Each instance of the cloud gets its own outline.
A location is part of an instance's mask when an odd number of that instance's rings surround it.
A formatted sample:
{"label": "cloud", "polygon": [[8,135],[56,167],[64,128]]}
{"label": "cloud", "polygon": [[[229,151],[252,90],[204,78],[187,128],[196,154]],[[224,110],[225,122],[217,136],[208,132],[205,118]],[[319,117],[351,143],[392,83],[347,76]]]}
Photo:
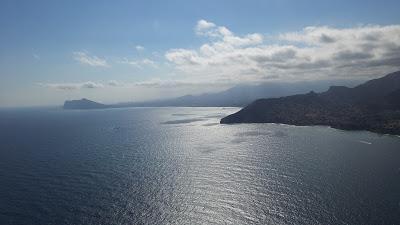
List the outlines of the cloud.
{"label": "cloud", "polygon": [[215,87],[220,86],[229,86],[233,84],[222,81],[215,81],[205,82],[205,81],[174,79],[167,79],[153,78],[148,80],[139,82],[127,83],[126,82],[125,86],[141,86],[145,87],[162,88],[168,88],[189,87],[193,87],[206,86],[210,87],[211,86]]}
{"label": "cloud", "polygon": [[40,56],[39,55],[34,53],[33,55],[32,53],[32,57],[37,60],[40,60]]}
{"label": "cloud", "polygon": [[98,57],[97,56],[89,55],[89,53],[83,51],[79,51],[77,52],[73,52],[73,57],[74,59],[82,64],[83,64],[95,67],[110,67],[106,60]]}
{"label": "cloud", "polygon": [[299,31],[285,33],[277,35],[265,42],[263,35],[256,33],[241,35],[237,35],[227,28],[205,20],[199,20],[195,28],[195,34],[207,38],[207,42],[195,49],[180,48],[168,50],[165,54],[167,61],[172,64],[176,71],[187,78],[202,81],[211,81],[226,80],[237,83],[244,82],[257,82],[269,80],[298,80],[344,78],[357,78],[362,75],[373,77],[400,69],[400,25],[381,26],[371,25],[346,28],[337,28],[325,26],[307,27]]}
{"label": "cloud", "polygon": [[99,83],[92,82],[88,81],[90,82],[86,82],[81,85],[81,88],[86,88],[90,89],[97,88],[101,88],[105,86]]}
{"label": "cloud", "polygon": [[[146,87],[151,88],[200,87],[223,87],[232,86],[239,83],[252,83],[276,81],[294,81],[324,79],[367,79],[386,74],[400,69],[400,25],[391,25],[385,26],[371,25],[343,28],[320,26],[307,27],[297,31],[283,33],[270,37],[265,41],[264,36],[259,33],[254,33],[238,35],[226,27],[201,19],[194,27],[195,33],[205,39],[205,43],[195,48],[181,48],[171,49],[165,52],[164,56],[166,60],[165,65],[172,68],[164,78],[155,78],[138,82],[122,82],[113,80],[104,82],[62,83],[40,85],[56,89],[69,90],[103,88],[123,88]],[[139,68],[165,66],[148,58],[134,59],[122,58],[118,63],[128,64]],[[108,66],[107,62],[86,52],[75,52],[74,55],[78,61],[89,65]]]}
{"label": "cloud", "polygon": [[217,26],[213,23],[205,20],[199,20],[195,28],[196,34],[207,37],[220,39],[214,44],[219,44],[218,47],[230,47],[225,45],[238,46],[246,46],[251,45],[258,44],[262,43],[263,39],[262,35],[257,33],[245,35],[244,37],[235,36],[229,29],[223,26]]}
{"label": "cloud", "polygon": [[196,33],[200,35],[205,34],[206,34],[205,31],[210,30],[210,29],[215,27],[217,26],[213,23],[209,22],[205,20],[199,20],[197,23],[196,27],[195,28]]}
{"label": "cloud", "polygon": [[107,85],[115,87],[122,86],[123,84],[119,82],[114,80],[111,80],[107,82]]}
{"label": "cloud", "polygon": [[68,91],[82,89],[90,89],[103,88],[104,86],[103,84],[90,81],[86,81],[88,82],[78,83],[38,83],[38,85],[49,88]]}
{"label": "cloud", "polygon": [[233,84],[223,80],[206,82],[202,81],[193,80],[171,79],[152,78],[144,81],[132,82],[125,82],[113,80],[108,81],[104,82],[96,82],[92,81],[82,82],[58,83],[36,83],[37,85],[48,88],[66,91],[72,91],[86,89],[113,88],[133,88],[137,87],[154,88],[169,88],[192,87],[228,87]]}
{"label": "cloud", "polygon": [[136,45],[135,48],[137,51],[143,51],[145,48],[144,47],[140,45]]}
{"label": "cloud", "polygon": [[123,59],[119,61],[119,63],[132,65],[138,67],[138,68],[142,68],[147,66],[148,67],[154,67],[154,68],[158,67],[157,64],[157,63],[150,59],[146,58],[138,60],[130,60],[126,58],[123,58]]}

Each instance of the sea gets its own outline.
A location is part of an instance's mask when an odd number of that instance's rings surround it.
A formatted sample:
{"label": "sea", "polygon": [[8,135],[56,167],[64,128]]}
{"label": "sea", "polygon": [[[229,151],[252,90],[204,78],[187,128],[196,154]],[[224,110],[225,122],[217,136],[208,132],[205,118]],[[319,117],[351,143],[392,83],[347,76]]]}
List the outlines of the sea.
{"label": "sea", "polygon": [[344,131],[322,126],[295,126],[279,124],[247,124],[221,125],[218,120],[240,108],[130,108],[95,110],[65,110],[54,108],[0,109],[0,225],[23,225],[136,224],[318,224],[369,225],[400,224],[400,137],[363,131]]}

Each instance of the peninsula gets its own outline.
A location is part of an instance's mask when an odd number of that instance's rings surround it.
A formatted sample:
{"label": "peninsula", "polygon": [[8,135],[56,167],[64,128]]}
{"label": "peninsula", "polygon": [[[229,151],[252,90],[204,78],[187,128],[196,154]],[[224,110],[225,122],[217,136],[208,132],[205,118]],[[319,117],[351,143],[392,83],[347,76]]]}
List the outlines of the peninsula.
{"label": "peninsula", "polygon": [[349,88],[344,86],[331,86],[328,91],[320,93],[316,93],[312,91],[306,94],[301,94],[278,98],[260,99],[253,102],[239,111],[222,119],[220,123],[224,124],[245,123],[278,123],[296,125],[325,125],[340,129],[349,130],[366,130],[379,133],[394,134],[400,135],[400,70],[377,79],[371,80],[353,88]]}

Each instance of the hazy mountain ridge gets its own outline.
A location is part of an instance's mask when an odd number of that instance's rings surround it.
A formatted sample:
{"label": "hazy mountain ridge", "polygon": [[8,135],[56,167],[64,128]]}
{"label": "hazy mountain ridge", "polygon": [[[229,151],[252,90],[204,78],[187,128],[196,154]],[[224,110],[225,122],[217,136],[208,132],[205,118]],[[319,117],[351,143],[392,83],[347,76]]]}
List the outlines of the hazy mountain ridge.
{"label": "hazy mountain ridge", "polygon": [[368,81],[353,88],[338,86],[332,86],[328,91],[320,93],[311,92],[307,94],[296,95],[278,98],[260,99],[255,101],[238,112],[222,119],[221,123],[231,124],[232,123],[280,123],[298,125],[326,125],[337,128],[355,130],[368,130],[383,133],[400,134],[400,71],[389,74],[381,78]]}
{"label": "hazy mountain ridge", "polygon": [[326,91],[331,84],[343,84],[353,86],[361,81],[351,80],[332,80],[330,81],[311,81],[295,82],[291,83],[287,82],[281,82],[267,83],[256,85],[239,85],[217,93],[208,93],[197,95],[186,95],[175,98],[138,102],[127,102],[107,105],[108,108],[135,107],[243,107],[257,99],[264,98],[279,97],[304,93],[310,90],[321,91]]}

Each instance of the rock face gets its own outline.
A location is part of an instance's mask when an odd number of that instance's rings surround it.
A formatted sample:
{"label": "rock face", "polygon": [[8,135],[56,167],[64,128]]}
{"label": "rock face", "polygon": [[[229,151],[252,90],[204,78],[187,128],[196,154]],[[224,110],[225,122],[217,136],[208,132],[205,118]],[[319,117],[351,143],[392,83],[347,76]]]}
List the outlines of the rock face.
{"label": "rock face", "polygon": [[99,103],[83,98],[84,99],[77,100],[65,101],[63,108],[66,109],[97,109],[108,108],[108,106],[103,104]]}
{"label": "rock face", "polygon": [[307,94],[295,95],[286,97],[265,99],[260,99],[255,101],[238,112],[222,119],[221,123],[225,124],[240,123],[279,123],[297,125],[325,125],[340,129],[353,130],[367,130],[381,133],[400,134],[400,71],[372,80],[353,88],[349,88],[341,86],[332,86],[328,91],[321,93],[317,93],[311,92]]}

